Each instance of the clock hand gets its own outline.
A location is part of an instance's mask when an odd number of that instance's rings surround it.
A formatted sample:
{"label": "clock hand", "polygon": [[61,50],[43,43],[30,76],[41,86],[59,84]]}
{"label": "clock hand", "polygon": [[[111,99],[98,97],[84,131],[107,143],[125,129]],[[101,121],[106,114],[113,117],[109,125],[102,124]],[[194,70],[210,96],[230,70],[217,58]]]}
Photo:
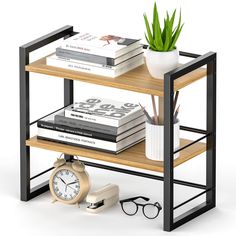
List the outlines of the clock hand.
{"label": "clock hand", "polygon": [[66,185],[67,185],[64,180],[60,177],[58,178]]}
{"label": "clock hand", "polygon": [[75,191],[77,191],[72,187],[67,185],[68,187]]}
{"label": "clock hand", "polygon": [[66,184],[69,185],[73,184],[78,183],[78,179],[77,181],[73,181],[73,182]]}
{"label": "clock hand", "polygon": [[70,184],[66,184],[65,188],[65,192],[67,192],[67,187],[71,188],[72,190],[77,191],[72,187],[68,185]]}

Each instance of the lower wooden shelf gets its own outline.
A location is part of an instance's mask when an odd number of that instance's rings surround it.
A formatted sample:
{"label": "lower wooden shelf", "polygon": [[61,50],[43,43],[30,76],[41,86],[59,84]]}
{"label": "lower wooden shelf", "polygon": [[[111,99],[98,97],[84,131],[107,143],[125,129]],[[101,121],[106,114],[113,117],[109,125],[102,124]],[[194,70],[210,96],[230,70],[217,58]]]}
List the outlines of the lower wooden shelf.
{"label": "lower wooden shelf", "polygon": [[[163,172],[164,170],[163,166],[163,162],[159,161],[154,161],[150,160],[145,157],[145,143],[144,141],[124,151],[117,155],[98,151],[93,150],[79,147],[67,145],[59,143],[42,140],[38,140],[36,136],[31,138],[26,141],[26,145],[29,146],[40,148],[53,151],[64,153],[69,155],[80,156],[89,158],[123,165],[133,167],[154,171],[159,172]],[[180,156],[174,160],[174,167],[175,167],[202,153],[206,150],[206,144],[204,143],[198,142],[185,149],[180,152]],[[186,145],[193,141],[181,138],[181,147]]]}

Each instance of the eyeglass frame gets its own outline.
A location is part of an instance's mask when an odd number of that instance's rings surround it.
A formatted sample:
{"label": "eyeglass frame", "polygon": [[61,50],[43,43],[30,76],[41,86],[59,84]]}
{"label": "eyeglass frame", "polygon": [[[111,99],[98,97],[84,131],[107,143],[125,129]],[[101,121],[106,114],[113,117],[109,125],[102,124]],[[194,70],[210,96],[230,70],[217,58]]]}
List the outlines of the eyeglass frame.
{"label": "eyeglass frame", "polygon": [[[155,219],[159,214],[162,209],[162,208],[159,202],[151,203],[142,204],[140,203],[135,202],[135,200],[139,199],[140,198],[146,201],[149,201],[150,199],[146,197],[142,196],[136,196],[138,197],[127,198],[129,199],[124,199],[119,201],[121,205],[121,207],[123,211],[126,215],[132,216],[136,214],[137,214],[138,210],[139,210],[139,206],[143,207],[142,208],[142,211],[144,216],[149,219]],[[157,215],[154,217],[149,217],[145,214],[144,210],[145,206],[146,206],[149,205],[157,207],[158,211]],[[129,214],[124,210],[123,203],[125,203],[126,202],[131,202],[135,203],[136,207],[136,209],[135,213],[131,214]]]}

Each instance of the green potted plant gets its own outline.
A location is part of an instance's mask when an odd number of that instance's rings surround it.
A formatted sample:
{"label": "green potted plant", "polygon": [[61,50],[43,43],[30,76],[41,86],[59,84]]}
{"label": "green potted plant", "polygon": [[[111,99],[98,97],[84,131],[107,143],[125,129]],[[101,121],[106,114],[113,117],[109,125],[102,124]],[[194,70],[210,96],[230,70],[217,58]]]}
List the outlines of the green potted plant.
{"label": "green potted plant", "polygon": [[164,74],[169,71],[176,68],[178,65],[178,58],[179,54],[176,47],[176,43],[182,30],[183,26],[181,22],[181,11],[180,13],[178,22],[177,26],[174,26],[174,23],[176,15],[176,8],[170,17],[168,11],[164,20],[164,25],[161,29],[157,7],[155,1],[153,11],[153,20],[151,26],[151,28],[146,14],[144,12],[144,18],[146,29],[145,37],[149,46],[147,50],[146,57],[146,62],[148,70],[152,77],[160,79],[164,79]]}

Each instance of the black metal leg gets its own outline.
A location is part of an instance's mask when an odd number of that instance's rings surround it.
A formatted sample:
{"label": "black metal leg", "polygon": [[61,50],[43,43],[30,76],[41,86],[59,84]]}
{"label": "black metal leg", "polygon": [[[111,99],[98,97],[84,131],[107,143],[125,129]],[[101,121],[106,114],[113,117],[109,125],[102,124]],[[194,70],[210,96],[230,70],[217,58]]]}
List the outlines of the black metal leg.
{"label": "black metal leg", "polygon": [[[170,231],[193,219],[194,218],[215,207],[215,195],[216,173],[216,54],[211,52],[197,58],[193,61],[187,63],[182,67],[165,74],[164,89],[164,117],[165,119],[164,124],[164,231]],[[173,200],[174,193],[173,188],[173,111],[173,86],[174,80],[204,65],[207,65],[207,127],[206,134],[200,139],[207,138],[206,167],[206,189],[201,193],[174,207]],[[175,218],[173,216],[174,210],[204,194],[206,194],[206,201],[190,210]],[[186,128],[187,130],[202,133],[204,131]],[[188,145],[180,149],[180,150],[190,146]],[[192,142],[191,145],[196,142]]]}
{"label": "black metal leg", "polygon": [[169,74],[166,74],[164,80],[164,230],[167,231],[171,231],[173,224],[173,80]]}
{"label": "black metal leg", "polygon": [[25,141],[29,138],[30,134],[29,125],[30,120],[29,113],[29,73],[25,71],[25,65],[29,63],[29,55],[24,48],[20,47],[19,55],[20,57],[20,113],[20,196],[22,201],[26,201],[30,199],[30,151],[29,147],[25,145]]}
{"label": "black metal leg", "polygon": [[211,135],[207,137],[207,146],[206,171],[207,173],[206,178],[206,182],[207,188],[213,189],[211,191],[207,192],[206,196],[206,200],[208,204],[210,204],[214,207],[216,204],[216,149],[216,53],[215,56],[212,61],[207,64],[207,132],[211,134]]}
{"label": "black metal leg", "polygon": [[[25,142],[30,136],[30,123],[29,88],[29,72],[25,71],[25,67],[29,62],[29,54],[33,51],[46,45],[56,40],[71,34],[73,33],[73,26],[65,26],[55,31],[37,39],[24,45],[20,47],[19,51],[20,71],[20,197],[22,201],[27,201],[36,196],[48,190],[48,181],[37,186],[31,189],[30,184],[30,147],[26,146]],[[73,96],[73,93],[65,93],[65,97]],[[72,86],[73,89],[73,83]]]}
{"label": "black metal leg", "polygon": [[[74,93],[73,80],[64,79],[64,106],[66,106],[72,104],[73,102]],[[73,160],[73,156],[71,155],[66,155],[65,153],[64,157],[66,161],[71,161]]]}

